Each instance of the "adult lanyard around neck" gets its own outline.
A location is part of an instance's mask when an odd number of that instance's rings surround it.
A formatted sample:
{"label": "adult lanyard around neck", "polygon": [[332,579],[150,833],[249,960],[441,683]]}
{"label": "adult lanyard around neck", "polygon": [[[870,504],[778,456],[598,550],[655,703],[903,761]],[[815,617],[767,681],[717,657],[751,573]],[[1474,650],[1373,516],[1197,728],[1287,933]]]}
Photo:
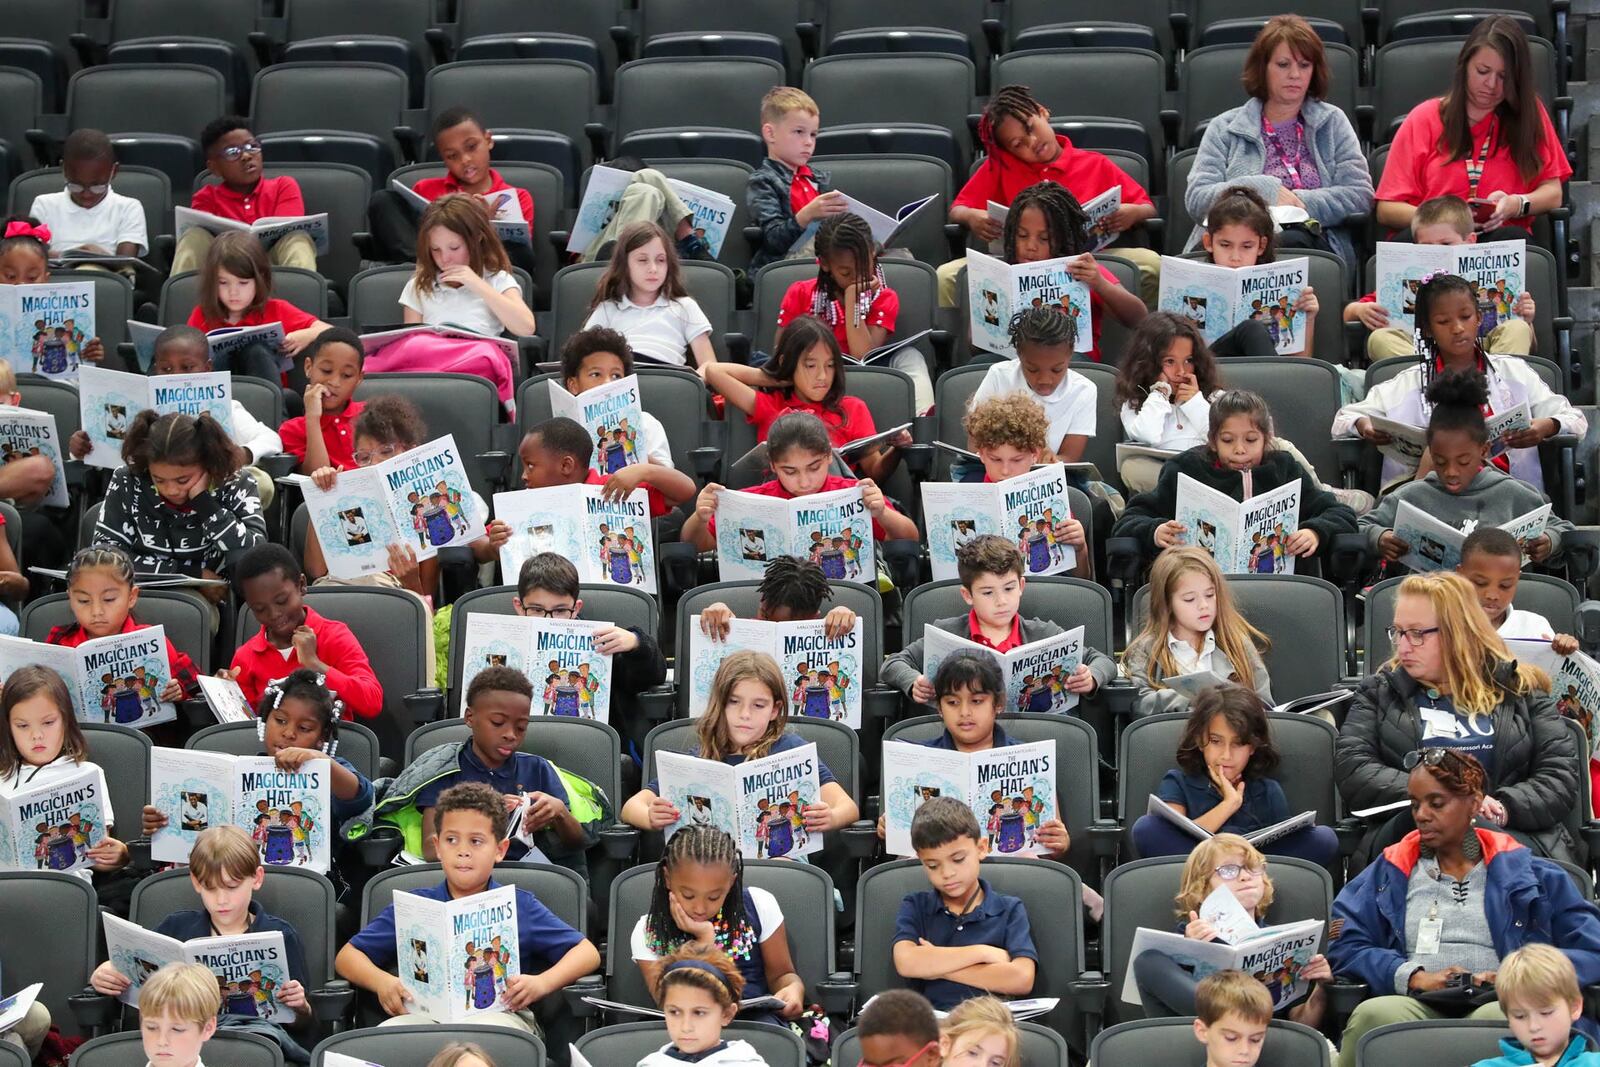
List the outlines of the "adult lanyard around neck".
{"label": "adult lanyard around neck", "polygon": [[1487,160],[1495,139],[1497,122],[1492,116],[1477,155],[1466,160],[1466,169],[1469,182],[1469,198],[1477,198],[1480,180]]}
{"label": "adult lanyard around neck", "polygon": [[1271,122],[1263,116],[1262,122],[1264,139],[1269,149],[1273,150],[1278,160],[1289,176],[1295,188],[1301,185],[1299,161],[1302,155],[1304,143],[1304,122],[1297,118],[1289,122],[1295,131],[1294,150],[1292,154],[1285,145],[1286,134],[1280,134]]}

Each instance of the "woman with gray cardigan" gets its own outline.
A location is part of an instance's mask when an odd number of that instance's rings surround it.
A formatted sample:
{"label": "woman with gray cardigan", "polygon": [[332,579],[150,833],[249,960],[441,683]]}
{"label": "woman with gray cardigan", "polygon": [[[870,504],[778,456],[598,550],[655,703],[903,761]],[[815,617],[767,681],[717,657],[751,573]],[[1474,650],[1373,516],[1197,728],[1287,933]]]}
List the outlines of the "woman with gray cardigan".
{"label": "woman with gray cardigan", "polygon": [[[1271,206],[1300,207],[1321,227],[1322,244],[1305,228],[1286,229],[1277,236],[1279,248],[1324,247],[1340,256],[1349,272],[1359,270],[1353,241],[1343,225],[1350,217],[1372,211],[1375,191],[1368,165],[1348,116],[1324,100],[1330,75],[1322,41],[1309,24],[1297,15],[1282,15],[1271,18],[1258,34],[1245,60],[1242,80],[1251,100],[1216,117],[1207,125],[1185,191],[1185,207],[1193,219],[1202,220],[1219,193],[1229,186],[1242,185],[1258,193]],[[1189,240],[1189,248],[1197,246],[1202,228],[1197,226]]]}

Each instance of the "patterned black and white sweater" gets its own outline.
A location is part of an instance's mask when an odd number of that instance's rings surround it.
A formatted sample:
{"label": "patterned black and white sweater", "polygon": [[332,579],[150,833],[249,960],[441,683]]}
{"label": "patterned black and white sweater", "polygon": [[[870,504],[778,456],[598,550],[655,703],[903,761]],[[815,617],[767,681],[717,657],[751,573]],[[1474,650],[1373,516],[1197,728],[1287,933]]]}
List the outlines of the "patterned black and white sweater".
{"label": "patterned black and white sweater", "polygon": [[94,543],[113,545],[128,552],[138,572],[175,573],[198,577],[204,569],[225,576],[231,557],[268,539],[256,482],[248,473],[239,470],[219,485],[193,499],[183,511],[163,502],[149,477],[122,466],[112,474],[94,536]]}

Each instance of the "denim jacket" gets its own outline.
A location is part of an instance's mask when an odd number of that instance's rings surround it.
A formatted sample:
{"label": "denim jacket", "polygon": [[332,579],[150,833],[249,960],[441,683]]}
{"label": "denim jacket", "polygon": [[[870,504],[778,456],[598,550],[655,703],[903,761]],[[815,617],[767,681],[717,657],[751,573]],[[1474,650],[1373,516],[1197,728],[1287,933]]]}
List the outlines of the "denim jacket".
{"label": "denim jacket", "polygon": [[[752,272],[767,264],[784,258],[806,230],[797,220],[791,206],[791,188],[795,172],[780,161],[769,157],[752,173],[747,187],[746,198],[750,224],[761,228],[761,241],[752,256],[750,267]],[[819,193],[830,191],[829,173],[813,168],[811,179]]]}

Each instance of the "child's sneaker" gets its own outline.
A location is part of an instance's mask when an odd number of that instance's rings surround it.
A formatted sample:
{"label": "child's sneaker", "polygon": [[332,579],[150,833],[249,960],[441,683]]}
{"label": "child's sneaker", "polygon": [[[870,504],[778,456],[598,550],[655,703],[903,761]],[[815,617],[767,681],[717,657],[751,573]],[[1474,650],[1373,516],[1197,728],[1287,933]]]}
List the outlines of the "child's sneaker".
{"label": "child's sneaker", "polygon": [[1358,517],[1372,510],[1375,505],[1375,498],[1371,493],[1357,489],[1331,488],[1333,495],[1343,504],[1351,508]]}

